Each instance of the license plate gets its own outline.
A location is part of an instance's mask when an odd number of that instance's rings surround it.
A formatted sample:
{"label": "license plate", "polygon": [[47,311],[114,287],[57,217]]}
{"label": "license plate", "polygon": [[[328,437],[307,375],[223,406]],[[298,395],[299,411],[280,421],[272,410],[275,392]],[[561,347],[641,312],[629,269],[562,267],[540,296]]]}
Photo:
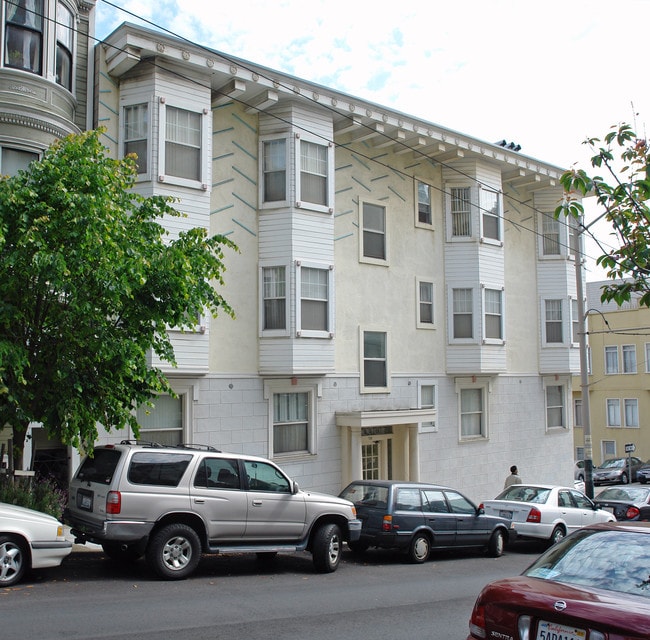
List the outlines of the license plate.
{"label": "license plate", "polygon": [[77,494],[77,508],[85,510],[92,511],[93,507],[93,494],[80,491],[79,490]]}
{"label": "license plate", "polygon": [[538,625],[537,640],[586,640],[586,632],[585,630],[545,621],[541,620]]}
{"label": "license plate", "polygon": [[503,518],[510,519],[511,521],[513,514],[513,512],[512,511],[500,510],[499,512],[499,516]]}

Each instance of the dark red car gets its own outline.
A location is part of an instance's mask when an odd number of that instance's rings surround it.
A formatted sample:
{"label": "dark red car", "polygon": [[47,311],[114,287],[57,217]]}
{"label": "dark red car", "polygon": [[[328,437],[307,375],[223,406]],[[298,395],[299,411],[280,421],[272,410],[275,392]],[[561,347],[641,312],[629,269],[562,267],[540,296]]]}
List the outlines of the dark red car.
{"label": "dark red car", "polygon": [[470,618],[468,640],[637,640],[650,638],[650,522],[612,522],[592,525],[575,531],[542,554],[521,576],[495,581],[486,586],[479,595]]}

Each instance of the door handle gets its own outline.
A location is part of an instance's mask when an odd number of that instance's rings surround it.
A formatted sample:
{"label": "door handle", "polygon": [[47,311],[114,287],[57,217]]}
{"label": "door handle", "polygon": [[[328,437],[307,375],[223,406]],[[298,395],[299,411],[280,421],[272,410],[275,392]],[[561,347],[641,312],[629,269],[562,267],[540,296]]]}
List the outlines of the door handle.
{"label": "door handle", "polygon": [[197,504],[203,504],[205,503],[205,499],[201,498],[195,498],[194,501]]}
{"label": "door handle", "polygon": [[252,502],[252,506],[257,507],[262,506],[263,502],[260,500],[253,500]]}

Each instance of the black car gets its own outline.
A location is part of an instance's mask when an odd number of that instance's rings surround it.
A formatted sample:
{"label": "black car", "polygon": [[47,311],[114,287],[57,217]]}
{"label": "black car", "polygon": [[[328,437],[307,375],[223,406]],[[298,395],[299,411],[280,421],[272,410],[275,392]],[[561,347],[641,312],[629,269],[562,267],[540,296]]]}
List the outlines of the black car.
{"label": "black car", "polygon": [[595,504],[600,508],[610,512],[620,521],[646,521],[650,520],[650,488],[634,486],[629,486],[622,487],[609,487],[600,492],[594,499]]}
{"label": "black car", "polygon": [[650,481],[650,464],[646,463],[641,467],[637,470],[637,481],[641,483],[641,484],[645,484]]}
{"label": "black car", "polygon": [[406,553],[413,563],[423,563],[429,558],[432,548],[485,548],[492,557],[501,556],[510,534],[513,525],[502,517],[489,516],[457,490],[432,484],[396,481],[365,480],[353,482],[341,492],[340,497],[351,501],[356,505],[357,517],[363,522],[359,540],[347,543],[353,552],[361,553],[372,547],[401,550]]}

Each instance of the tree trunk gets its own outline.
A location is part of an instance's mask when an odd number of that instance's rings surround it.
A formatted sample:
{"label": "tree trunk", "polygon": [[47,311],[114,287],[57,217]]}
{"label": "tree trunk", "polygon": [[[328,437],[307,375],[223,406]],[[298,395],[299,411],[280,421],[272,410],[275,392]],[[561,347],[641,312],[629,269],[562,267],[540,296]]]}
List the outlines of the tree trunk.
{"label": "tree trunk", "polygon": [[17,470],[23,470],[23,456],[29,422],[22,424],[15,424],[12,426],[13,438],[13,444],[11,452],[13,459],[10,459],[10,469]]}

